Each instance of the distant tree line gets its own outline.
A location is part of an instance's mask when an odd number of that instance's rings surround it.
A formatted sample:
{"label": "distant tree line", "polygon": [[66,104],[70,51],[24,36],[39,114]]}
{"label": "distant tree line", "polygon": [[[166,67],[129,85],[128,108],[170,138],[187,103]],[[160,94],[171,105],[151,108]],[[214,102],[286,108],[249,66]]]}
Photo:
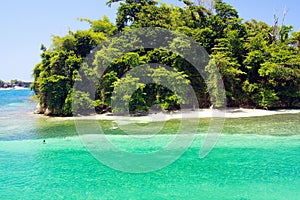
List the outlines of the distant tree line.
{"label": "distant tree line", "polygon": [[[178,80],[178,73],[187,79],[184,84],[191,84],[196,94],[200,107],[207,107],[212,104],[208,89],[200,76],[195,76],[195,70],[185,59],[172,52],[157,48],[153,49],[143,49],[125,54],[112,61],[110,66],[99,80],[96,90],[96,99],[91,98],[90,94],[80,93],[74,94],[73,87],[76,80],[80,76],[79,71],[85,58],[89,55],[94,48],[115,34],[137,28],[146,27],[160,27],[185,34],[204,47],[211,57],[222,76],[226,92],[227,105],[233,107],[240,106],[247,107],[288,108],[300,106],[300,31],[293,32],[293,26],[277,25],[271,26],[263,22],[253,20],[245,22],[240,18],[237,11],[231,6],[219,0],[214,0],[213,8],[209,9],[195,4],[191,1],[184,0],[185,7],[180,7],[157,2],[153,0],[109,0],[108,5],[118,2],[116,22],[112,24],[106,16],[99,20],[80,19],[90,24],[90,29],[71,32],[62,37],[56,36],[52,38],[53,42],[49,49],[42,45],[41,62],[36,65],[33,71],[34,81],[31,87],[35,92],[40,105],[39,113],[45,113],[49,115],[67,116],[72,115],[72,98],[76,97],[76,100],[90,108],[94,108],[100,113],[111,109],[111,104],[114,88],[120,84],[122,75],[135,67],[148,63],[159,63],[172,67],[177,73],[168,74]],[[180,98],[170,90],[160,85],[150,84],[140,86],[131,97],[123,96],[124,100],[129,98],[130,106],[130,111],[148,111],[152,105],[160,105],[163,109],[170,110],[179,109]],[[106,55],[114,51],[108,47],[105,51],[100,51],[95,54],[97,59],[104,59]],[[140,81],[135,78],[127,75],[123,81],[130,86]],[[158,68],[150,73],[164,74],[163,68]],[[95,62],[95,69],[101,68],[101,62]],[[86,69],[86,73],[89,73],[91,69]]]}
{"label": "distant tree line", "polygon": [[12,88],[17,86],[20,87],[27,87],[29,88],[32,83],[30,82],[25,82],[20,80],[14,79],[8,82],[6,82],[0,79],[0,88]]}

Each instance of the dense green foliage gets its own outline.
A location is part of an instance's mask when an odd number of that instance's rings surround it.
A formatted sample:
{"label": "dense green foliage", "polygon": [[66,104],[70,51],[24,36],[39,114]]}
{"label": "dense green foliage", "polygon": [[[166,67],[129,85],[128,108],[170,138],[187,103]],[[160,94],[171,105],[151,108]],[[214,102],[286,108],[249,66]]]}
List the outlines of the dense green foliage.
{"label": "dense green foliage", "polygon": [[[41,61],[34,69],[34,82],[32,86],[39,100],[41,108],[39,112],[48,114],[65,116],[72,114],[72,96],[89,108],[96,107],[96,112],[102,112],[111,108],[111,100],[116,97],[112,94],[118,92],[124,100],[129,102],[130,111],[147,111],[152,105],[159,105],[164,109],[179,109],[178,104],[183,103],[179,96],[167,88],[157,84],[140,84],[133,95],[129,96],[122,88],[134,85],[140,81],[136,78],[128,75],[120,81],[123,75],[130,70],[147,63],[158,63],[169,66],[177,73],[163,71],[164,68],[148,69],[149,74],[156,74],[155,79],[161,74],[171,73],[167,75],[184,84],[191,84],[197,96],[200,107],[206,107],[213,103],[218,104],[218,99],[210,98],[208,88],[201,77],[195,74],[195,69],[186,60],[172,52],[161,49],[142,49],[138,51],[128,53],[111,62],[109,69],[105,71],[96,88],[96,96],[95,100],[87,94],[73,94],[73,85],[83,61],[92,50],[108,38],[119,32],[125,32],[131,29],[143,27],[160,27],[185,34],[205,48],[221,73],[226,91],[227,105],[234,106],[279,108],[280,107],[300,107],[300,32],[292,32],[292,26],[271,26],[263,22],[253,21],[243,22],[234,8],[220,0],[216,0],[212,11],[203,7],[195,5],[188,0],[184,0],[186,7],[178,7],[161,3],[151,0],[110,0],[107,4],[119,2],[115,24],[110,22],[107,17],[96,21],[85,19],[91,26],[90,30],[71,32],[63,37],[53,37],[53,45],[48,49],[42,45]],[[104,60],[111,51],[108,49],[97,52],[96,60]],[[101,68],[101,62],[96,62],[95,70]],[[90,69],[86,69],[85,73],[93,73]],[[209,64],[205,70],[210,70]]]}

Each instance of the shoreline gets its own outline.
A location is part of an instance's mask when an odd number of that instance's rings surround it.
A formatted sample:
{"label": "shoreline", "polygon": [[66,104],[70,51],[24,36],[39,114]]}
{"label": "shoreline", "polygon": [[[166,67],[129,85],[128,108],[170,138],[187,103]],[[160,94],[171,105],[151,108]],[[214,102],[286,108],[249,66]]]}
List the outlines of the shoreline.
{"label": "shoreline", "polygon": [[124,121],[137,121],[148,122],[163,121],[167,121],[173,119],[179,119],[183,118],[187,119],[208,118],[240,118],[259,117],[275,115],[282,114],[296,114],[300,113],[300,109],[287,109],[269,110],[257,109],[235,108],[228,108],[224,110],[215,109],[211,110],[212,109],[198,109],[194,111],[190,110],[183,110],[171,113],[164,112],[152,113],[145,116],[114,116],[112,113],[98,114],[86,116],[61,117],[53,117],[49,116],[39,115],[40,117],[49,119],[62,121],[67,120],[109,120],[113,121],[117,120]]}

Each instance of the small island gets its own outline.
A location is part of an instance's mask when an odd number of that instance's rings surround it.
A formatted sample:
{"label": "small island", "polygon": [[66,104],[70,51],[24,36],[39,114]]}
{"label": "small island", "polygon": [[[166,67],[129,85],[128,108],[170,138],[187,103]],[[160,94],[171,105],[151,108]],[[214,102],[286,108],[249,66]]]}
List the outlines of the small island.
{"label": "small island", "polygon": [[[278,24],[279,17],[275,16],[276,22],[272,25],[256,20],[244,21],[232,6],[222,1],[218,0],[211,9],[196,5],[189,1],[182,1],[186,4],[183,8],[154,1],[124,1],[119,5],[116,22],[111,22],[105,15],[101,20],[80,19],[90,24],[90,29],[86,30],[70,31],[66,36],[54,36],[52,46],[48,49],[42,44],[41,62],[36,65],[33,71],[34,80],[32,87],[40,106],[37,113],[56,116],[71,116],[73,111],[72,104],[75,97],[78,104],[101,113],[112,110],[111,103],[114,99],[114,95],[118,94],[119,101],[128,101],[129,112],[140,113],[148,112],[152,106],[159,106],[163,110],[174,111],[180,109],[179,105],[184,104],[179,95],[161,84],[141,84],[140,77],[128,76],[123,76],[138,66],[145,66],[144,74],[151,74],[148,79],[162,83],[166,80],[166,75],[174,81],[167,82],[172,87],[181,92],[185,90],[176,86],[190,85],[194,91],[200,108],[207,108],[214,104],[217,109],[225,105],[218,98],[226,98],[226,107],[237,107],[273,109],[290,108],[300,108],[300,31],[294,30],[292,26],[284,23]],[[127,41],[113,41],[107,45],[102,46],[104,41],[109,41],[117,34],[125,34],[140,28],[157,27],[185,35],[203,47],[208,54],[211,60],[202,70],[210,74],[208,78],[212,84],[208,84],[195,69],[193,65],[180,55],[162,48],[142,48],[122,54],[119,49],[125,46],[117,44],[135,45]],[[84,80],[85,74],[98,79],[95,90],[95,94],[89,94],[85,92],[74,92],[74,83],[79,80]],[[164,44],[179,49],[187,49],[192,44],[187,44],[176,38]],[[128,89],[132,84],[137,86],[130,98],[121,86]],[[219,95],[217,90],[211,88],[217,88],[219,84],[224,85],[225,94]],[[157,68],[147,68],[146,63],[158,63]],[[82,67],[87,58],[91,64],[90,67]],[[147,31],[140,34],[150,37],[153,32]],[[97,77],[96,71],[100,71],[105,69],[101,77]],[[174,70],[173,72],[168,71],[162,66],[168,66]],[[120,1],[107,1],[108,6]],[[220,78],[214,76],[214,72],[220,73]],[[119,55],[119,58],[112,59],[111,55]],[[93,59],[88,55],[93,54]],[[111,63],[107,68],[106,63]],[[120,88],[119,92],[114,88]],[[120,110],[117,106],[116,111]]]}
{"label": "small island", "polygon": [[[40,60],[32,71],[32,83],[18,80],[8,81],[5,70],[14,70],[4,61],[0,85],[0,200],[37,199],[197,199],[218,200],[222,199],[247,200],[300,199],[300,29],[300,24],[295,22],[300,16],[298,1],[285,1],[297,27],[293,28],[280,17],[275,16],[275,23],[268,24],[254,19],[247,21],[241,19],[237,10],[223,0],[175,0],[171,1],[157,0],[101,0],[95,1],[22,1],[2,1],[1,8],[3,40],[9,42],[2,44],[2,58],[11,53],[15,60],[5,59],[15,65],[26,67],[32,45],[37,45],[31,38],[38,42],[50,30],[61,33],[61,28],[80,15],[89,16],[117,13],[114,23],[105,16],[98,20],[80,19],[91,24],[87,30],[73,30],[71,25],[67,35],[53,36],[52,44],[46,47],[42,44]],[[238,2],[245,14],[258,16],[262,19],[272,18],[273,9],[283,2],[254,0]],[[9,78],[26,77],[24,70],[15,70],[19,75]],[[141,48],[140,41],[146,38],[148,44]],[[117,5],[109,9],[104,7],[104,3]],[[201,64],[202,72],[194,67]],[[194,51],[199,45],[203,51]],[[168,5],[172,2],[179,5]]]}

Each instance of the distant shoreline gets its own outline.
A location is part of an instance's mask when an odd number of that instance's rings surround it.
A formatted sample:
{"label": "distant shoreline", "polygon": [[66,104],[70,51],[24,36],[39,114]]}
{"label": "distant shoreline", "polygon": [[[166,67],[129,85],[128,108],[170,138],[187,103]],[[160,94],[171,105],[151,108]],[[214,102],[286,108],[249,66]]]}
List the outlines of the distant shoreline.
{"label": "distant shoreline", "polygon": [[31,86],[32,82],[27,82],[21,81],[15,80],[17,81],[7,82],[0,81],[0,89],[17,89],[26,88],[30,88],[30,84]]}
{"label": "distant shoreline", "polygon": [[30,90],[30,88],[28,87],[24,87],[16,86],[14,87],[0,87],[0,90]]}
{"label": "distant shoreline", "polygon": [[55,117],[40,115],[41,117],[46,118],[53,120],[85,120],[119,120],[126,121],[126,120],[151,122],[158,121],[167,121],[173,119],[179,119],[184,118],[188,119],[203,118],[211,118],[215,117],[220,118],[240,118],[257,117],[274,115],[281,114],[296,114],[300,113],[300,109],[286,109],[270,110],[256,109],[234,108],[227,108],[226,110],[210,109],[200,109],[193,111],[189,110],[185,110],[174,112],[172,114],[164,112],[151,113],[145,116],[116,116],[111,113],[99,114],[91,115],[87,116],[59,117],[55,116]]}

